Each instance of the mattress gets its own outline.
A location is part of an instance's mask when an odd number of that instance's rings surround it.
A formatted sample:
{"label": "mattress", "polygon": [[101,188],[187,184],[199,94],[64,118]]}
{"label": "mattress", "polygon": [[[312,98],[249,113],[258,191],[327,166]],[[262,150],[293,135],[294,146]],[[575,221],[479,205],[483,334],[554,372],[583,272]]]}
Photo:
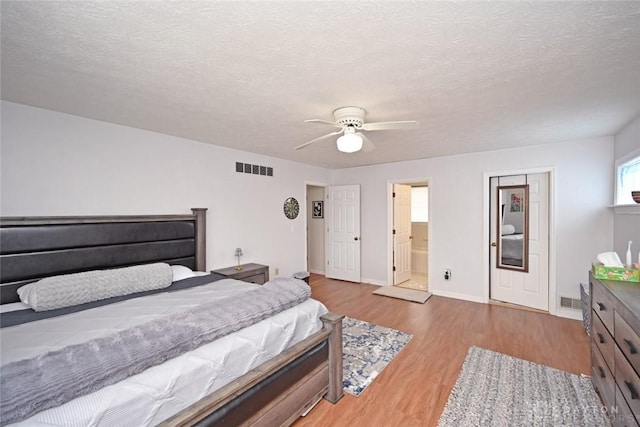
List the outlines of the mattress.
{"label": "mattress", "polygon": [[503,258],[510,258],[516,260],[522,260],[523,256],[523,234],[514,234],[510,235],[503,235],[501,243],[501,254]]}
{"label": "mattress", "polygon": [[[96,392],[72,400],[60,406],[43,411],[11,426],[150,426],[160,422],[237,378],[322,328],[320,316],[328,312],[325,306],[312,298],[301,304],[232,334],[226,336]],[[180,311],[205,303],[230,297],[260,286],[231,279],[223,279],[210,284],[172,293],[163,293],[129,300],[63,316],[24,324],[3,329],[1,352],[2,363],[33,357],[45,351],[57,349],[122,330],[163,315]]]}

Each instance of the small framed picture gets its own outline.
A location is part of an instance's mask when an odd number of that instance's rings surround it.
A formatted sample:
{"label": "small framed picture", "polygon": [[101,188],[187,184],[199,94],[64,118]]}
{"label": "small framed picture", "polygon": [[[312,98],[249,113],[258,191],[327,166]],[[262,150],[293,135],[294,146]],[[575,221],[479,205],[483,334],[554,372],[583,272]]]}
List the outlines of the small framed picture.
{"label": "small framed picture", "polygon": [[323,201],[313,201],[312,204],[312,218],[322,218],[324,217],[323,206]]}

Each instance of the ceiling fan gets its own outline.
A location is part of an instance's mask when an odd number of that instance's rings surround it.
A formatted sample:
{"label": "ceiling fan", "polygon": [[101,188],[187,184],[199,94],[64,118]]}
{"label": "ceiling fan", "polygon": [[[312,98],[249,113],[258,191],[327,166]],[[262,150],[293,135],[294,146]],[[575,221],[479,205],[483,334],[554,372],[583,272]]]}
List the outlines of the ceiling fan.
{"label": "ceiling fan", "polygon": [[363,108],[357,107],[342,107],[333,111],[334,122],[318,119],[311,119],[305,120],[305,122],[320,123],[328,124],[341,129],[306,142],[294,148],[296,150],[303,148],[313,143],[333,136],[343,134],[337,140],[337,147],[339,151],[350,153],[363,149],[363,143],[367,143],[363,150],[368,151],[374,148],[371,142],[361,131],[393,130],[398,129],[411,129],[419,127],[418,121],[396,121],[384,122],[364,123],[366,112]]}

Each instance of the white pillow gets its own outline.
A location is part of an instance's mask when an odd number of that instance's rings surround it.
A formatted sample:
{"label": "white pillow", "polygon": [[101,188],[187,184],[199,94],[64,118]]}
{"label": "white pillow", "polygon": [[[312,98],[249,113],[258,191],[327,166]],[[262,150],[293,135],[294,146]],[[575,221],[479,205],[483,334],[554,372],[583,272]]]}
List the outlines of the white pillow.
{"label": "white pillow", "polygon": [[179,265],[171,265],[171,267],[173,275],[173,279],[174,283],[176,281],[181,280],[195,276],[195,273],[189,268],[185,266]]}
{"label": "white pillow", "polygon": [[193,272],[194,276],[203,276],[211,274],[212,273],[199,271],[195,271]]}
{"label": "white pillow", "polygon": [[513,225],[509,224],[504,224],[502,227],[502,235],[510,235],[515,233],[515,228]]}
{"label": "white pillow", "polygon": [[17,292],[22,302],[36,311],[44,311],[77,305],[123,295],[128,295],[133,293],[165,288],[171,285],[172,279],[172,270],[167,263],[156,263],[115,269],[92,271],[50,277],[20,287]]}

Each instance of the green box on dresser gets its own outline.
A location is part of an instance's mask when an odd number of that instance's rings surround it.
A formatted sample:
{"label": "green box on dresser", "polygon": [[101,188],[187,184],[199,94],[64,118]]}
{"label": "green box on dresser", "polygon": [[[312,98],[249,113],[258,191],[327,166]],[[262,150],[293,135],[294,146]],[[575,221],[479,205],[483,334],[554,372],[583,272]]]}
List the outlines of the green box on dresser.
{"label": "green box on dresser", "polygon": [[242,264],[240,270],[236,266],[213,270],[212,273],[216,273],[230,278],[261,285],[265,283],[269,280],[269,266],[252,263]]}
{"label": "green box on dresser", "polygon": [[592,314],[591,325],[591,375],[593,384],[607,409],[613,426],[637,426],[640,419],[640,286],[636,283],[596,279],[590,271],[590,293]]}

